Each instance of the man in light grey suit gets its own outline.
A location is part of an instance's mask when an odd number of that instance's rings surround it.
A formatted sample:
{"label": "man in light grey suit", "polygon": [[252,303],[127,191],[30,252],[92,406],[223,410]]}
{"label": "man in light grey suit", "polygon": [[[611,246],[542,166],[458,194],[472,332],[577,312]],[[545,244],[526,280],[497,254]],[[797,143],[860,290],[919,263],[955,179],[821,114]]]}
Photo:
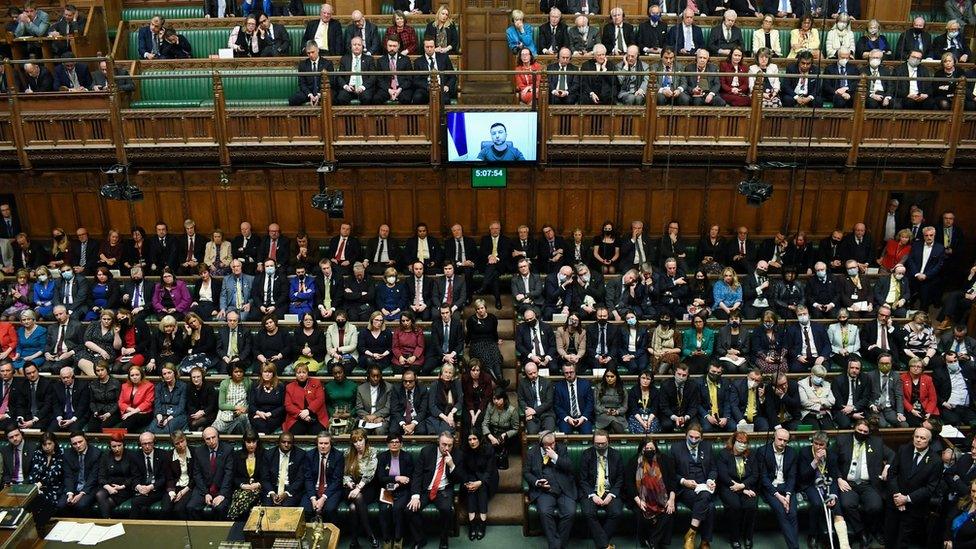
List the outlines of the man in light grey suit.
{"label": "man in light grey suit", "polygon": [[[617,103],[625,105],[643,105],[645,102],[649,77],[648,74],[634,74],[630,75],[617,75]],[[648,66],[639,59],[639,49],[637,45],[630,45],[623,60],[614,68],[618,71],[623,71],[637,73],[648,70]]]}
{"label": "man in light grey suit", "polygon": [[710,56],[708,50],[701,48],[696,53],[696,61],[685,66],[684,72],[695,73],[681,77],[679,104],[697,106],[725,106],[726,102],[719,96],[720,82],[716,66],[708,61]]}
{"label": "man in light grey suit", "polygon": [[234,259],[231,263],[231,275],[224,278],[219,299],[219,307],[218,318],[223,319],[229,311],[235,311],[245,317],[251,310],[250,297],[254,277],[243,273],[243,263],[238,259]]}
{"label": "man in light grey suit", "polygon": [[519,407],[525,414],[526,434],[536,434],[543,431],[553,431],[555,427],[555,415],[553,410],[554,396],[553,384],[546,378],[539,376],[538,369],[535,363],[529,362],[523,368],[525,376],[518,386],[517,393]]}
{"label": "man in light grey suit", "polygon": [[539,274],[530,272],[530,264],[529,260],[523,257],[518,261],[517,268],[517,273],[512,276],[511,283],[511,291],[517,313],[522,316],[527,308],[534,307],[541,309],[544,302],[543,293],[544,286]]}
{"label": "man in light grey suit", "polygon": [[871,384],[872,396],[870,407],[870,412],[878,416],[879,426],[884,427],[907,427],[904,407],[902,383],[898,374],[892,371],[893,357],[886,353],[879,356],[878,361],[878,369],[867,373],[868,378]]}
{"label": "man in light grey suit", "polygon": [[385,435],[389,427],[390,405],[390,388],[382,378],[382,372],[380,367],[374,365],[369,368],[366,382],[359,385],[356,395],[355,413],[358,419],[357,426],[364,429],[368,434]]}

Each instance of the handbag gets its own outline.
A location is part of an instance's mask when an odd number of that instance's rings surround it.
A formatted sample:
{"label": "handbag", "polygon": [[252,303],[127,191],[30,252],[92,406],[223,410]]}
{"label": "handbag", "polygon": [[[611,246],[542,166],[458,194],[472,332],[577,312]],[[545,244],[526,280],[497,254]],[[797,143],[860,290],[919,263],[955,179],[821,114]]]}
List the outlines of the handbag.
{"label": "handbag", "polygon": [[258,491],[254,491],[239,489],[233,493],[227,516],[229,520],[234,520],[245,515],[254,505],[257,501],[258,497]]}

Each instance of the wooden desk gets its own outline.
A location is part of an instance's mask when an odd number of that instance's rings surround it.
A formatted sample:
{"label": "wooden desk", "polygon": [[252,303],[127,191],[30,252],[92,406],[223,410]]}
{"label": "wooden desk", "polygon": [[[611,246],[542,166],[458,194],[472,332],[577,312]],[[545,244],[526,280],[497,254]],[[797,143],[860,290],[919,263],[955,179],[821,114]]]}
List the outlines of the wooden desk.
{"label": "wooden desk", "polygon": [[[32,514],[28,515],[15,530],[5,529],[0,530],[0,549],[29,549],[35,546],[39,538]],[[0,507],[27,507],[38,494],[35,490],[28,496],[11,494],[9,487],[0,491]]]}

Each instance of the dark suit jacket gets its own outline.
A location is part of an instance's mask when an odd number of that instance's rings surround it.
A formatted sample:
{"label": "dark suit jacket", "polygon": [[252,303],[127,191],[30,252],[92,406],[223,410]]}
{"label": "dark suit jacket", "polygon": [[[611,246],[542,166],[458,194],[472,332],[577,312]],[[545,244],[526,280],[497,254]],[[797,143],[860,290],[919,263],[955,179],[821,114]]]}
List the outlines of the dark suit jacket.
{"label": "dark suit jacket", "polygon": [[[781,87],[781,95],[795,97],[795,89],[801,77],[797,64],[793,64],[788,67],[782,80]],[[807,95],[817,97],[821,95],[821,81],[819,78],[819,73],[816,66],[811,66],[810,72],[802,76],[807,78]]]}
{"label": "dark suit jacket", "polygon": [[[838,89],[844,87],[842,81],[837,79],[824,79],[822,87],[823,98],[826,100],[832,100]],[[856,92],[857,82],[859,75],[858,67],[852,66],[845,67],[847,79],[846,87],[853,98]],[[832,63],[826,67],[823,74],[836,76],[840,75],[840,66],[836,63]]]}
{"label": "dark suit jacket", "polygon": [[[858,385],[852,400],[855,412],[863,412],[867,411],[869,406],[874,399],[873,387],[866,373],[861,372],[858,376]],[[834,409],[839,410],[846,405],[849,397],[850,387],[850,377],[845,373],[834,377],[831,381],[831,389],[835,399]]]}
{"label": "dark suit jacket", "polygon": [[[554,450],[559,457],[555,463],[544,464],[542,451],[538,445],[534,445],[527,450],[527,463],[524,468],[523,477],[525,481],[529,486],[529,491],[528,495],[530,502],[535,502],[542,493],[549,493],[556,497],[565,496],[575,501],[577,497],[577,488],[575,480],[575,473],[573,463],[564,444],[557,443]],[[539,488],[536,483],[543,478],[549,482],[550,490],[546,491]]]}
{"label": "dark suit jacket", "polygon": [[[414,475],[411,479],[410,491],[411,495],[418,495],[422,498],[426,498],[429,490],[428,488],[433,481],[436,470],[438,457],[440,451],[436,443],[422,448],[418,459],[414,464]],[[461,465],[461,452],[456,446],[451,452],[452,459],[455,465],[454,470],[449,470],[446,466],[444,472],[449,480],[445,490],[449,493],[453,493],[453,484],[460,481]]]}
{"label": "dark suit jacket", "polygon": [[783,476],[784,482],[775,488],[772,483],[776,476],[776,464],[772,442],[755,451],[756,465],[759,476],[760,485],[764,492],[770,494],[778,493],[783,494],[790,493],[795,495],[797,486],[796,480],[797,474],[797,453],[792,447],[787,446],[784,452],[783,463]]}
{"label": "dark suit jacket", "polygon": [[[289,55],[291,44],[291,38],[283,24],[272,23],[271,28],[266,33],[267,44],[261,53],[261,57],[280,56],[285,56]],[[273,41],[271,38],[271,32],[274,36]]]}
{"label": "dark suit jacket", "polygon": [[[400,244],[395,238],[387,237],[384,245],[389,261],[398,262],[400,259]],[[368,260],[371,264],[375,264],[374,261],[379,243],[379,237],[368,240],[365,249],[365,254],[362,259]],[[404,71],[410,71],[409,59],[399,55],[397,72],[401,72],[399,61],[407,60],[406,68],[402,69]],[[389,87],[389,79],[384,77],[380,77],[382,81],[380,85],[383,91]],[[401,77],[399,84],[401,88],[406,88],[413,85],[411,81],[410,85],[406,82],[407,78]],[[379,62],[384,62],[389,57],[381,57]]]}
{"label": "dark suit jacket", "polygon": [[[581,83],[580,101],[585,102],[590,101],[590,93],[596,93],[599,98],[601,104],[609,104],[615,96],[615,78],[607,72],[602,75],[593,75],[580,77]],[[592,59],[583,63],[581,67],[581,71],[596,71],[597,67],[596,62]],[[613,71],[612,63],[606,62],[606,71]]]}
{"label": "dark suit jacket", "polygon": [[[345,243],[344,256],[350,264],[363,259],[362,252],[362,247],[360,241],[355,236],[349,236]],[[337,254],[341,236],[337,235],[330,239],[326,257],[331,259]],[[340,87],[349,81],[347,75],[345,83],[337,83]],[[373,70],[365,68],[365,61],[363,64],[363,70]],[[340,70],[350,70],[347,68],[344,69],[340,67]],[[364,55],[363,57],[364,61],[368,57]],[[365,77],[364,78],[364,86],[366,84]]]}
{"label": "dark suit jacket", "polygon": [[[217,0],[205,0],[204,5],[204,14],[212,18],[218,17],[218,4]],[[237,10],[236,2],[233,0],[226,0],[225,17],[232,15],[244,15]],[[273,14],[267,14],[270,16]]]}
{"label": "dark suit jacket", "polygon": [[[811,465],[813,461],[813,453],[812,446],[803,446],[798,453],[798,473],[797,486],[801,491],[814,486],[817,480],[818,471]],[[836,493],[836,481],[839,477],[840,471],[838,465],[838,456],[836,450],[836,445],[828,447],[826,455],[826,475],[832,480],[831,485],[831,490]]]}
{"label": "dark suit jacket", "polygon": [[[861,324],[859,337],[863,354],[870,346],[877,344],[878,338],[878,323],[875,321],[870,321],[865,324]],[[889,325],[887,340],[889,351],[896,360],[901,354],[902,329],[897,326]]]}
{"label": "dark suit jacket", "polygon": [[179,237],[175,235],[167,235],[164,246],[160,241],[158,237],[155,236],[148,238],[149,248],[148,260],[149,266],[156,265],[156,270],[160,270],[168,265],[171,269],[175,269],[177,263],[176,250],[176,242]]}
{"label": "dark suit jacket", "polygon": [[[611,54],[616,46],[616,27],[611,21],[604,25],[601,34],[601,42],[607,49],[608,54]],[[631,23],[623,22],[622,27],[622,33],[626,46],[637,45],[637,40],[636,29]],[[548,27],[547,23],[544,27]]]}
{"label": "dark suit jacket", "polygon": [[[291,242],[286,236],[279,236],[276,242],[276,261],[278,265],[287,268],[291,255]],[[271,246],[271,237],[266,237],[261,241],[257,258],[261,262],[266,261],[269,257]],[[287,273],[281,273],[282,277]]]}
{"label": "dark suit jacket", "polygon": [[[85,252],[86,269],[84,273],[89,276],[93,275],[97,266],[99,259],[99,242],[90,238],[86,245]],[[81,265],[81,243],[78,241],[71,241],[69,247],[69,260],[72,265]]]}
{"label": "dark suit jacket", "polygon": [[194,465],[192,470],[194,491],[202,497],[209,492],[211,485],[215,486],[219,495],[229,498],[235,487],[232,483],[233,472],[232,468],[233,462],[234,450],[232,446],[225,442],[219,442],[216,451],[216,474],[212,473],[210,467],[210,449],[205,443],[190,449]]}
{"label": "dark suit jacket", "polygon": [[[906,98],[910,90],[910,80],[894,81],[892,96],[896,98]],[[917,87],[920,94],[932,95],[932,82],[925,80],[917,80]],[[908,77],[909,75],[907,64],[901,64],[892,70],[892,76],[897,77]],[[928,69],[921,65],[917,69],[917,78],[925,78],[932,76]]]}
{"label": "dark suit jacket", "polygon": [[[571,63],[566,68],[566,86],[569,93],[567,99],[570,104],[574,104],[579,101],[580,89],[580,77],[572,74],[580,69]],[[554,90],[558,87],[559,69],[559,64],[558,63],[551,63],[547,68],[548,72],[549,90]],[[521,242],[516,238],[516,249],[518,249]],[[529,258],[536,259],[534,255]]]}
{"label": "dark suit jacket", "polygon": [[[420,89],[428,89],[430,80],[427,59],[425,55],[421,55],[414,60],[413,70],[425,73],[415,78],[414,86]],[[441,86],[448,86],[448,92],[447,93],[449,98],[457,98],[457,75],[449,74],[439,74]],[[454,71],[453,64],[448,55],[441,53],[435,53],[435,60],[438,71]]]}
{"label": "dark suit jacket", "polygon": [[[361,57],[361,72],[366,72],[380,70],[376,65],[372,56],[368,55],[364,52]],[[366,89],[366,93],[371,93],[376,88],[378,81],[378,77],[373,75],[362,74],[362,85]],[[352,71],[353,63],[352,53],[346,53],[340,60],[339,71]],[[351,78],[349,74],[337,76],[336,80],[337,87],[341,88],[349,83]],[[351,236],[347,242],[347,250],[353,239]],[[337,241],[336,237],[332,239]],[[347,258],[350,257],[347,252]]]}
{"label": "dark suit jacket", "polygon": [[[73,416],[78,418],[78,425],[84,424],[89,416],[90,396],[90,392],[87,383],[82,380],[76,379],[73,383],[71,400],[72,404]],[[51,398],[52,414],[55,418],[70,419],[65,413],[66,395],[66,386],[62,383],[53,383]]]}
{"label": "dark suit jacket", "polygon": [[[154,36],[149,26],[147,25],[139,28],[137,35],[138,47],[138,53],[139,59],[145,59],[145,54],[153,52],[153,40],[159,40],[158,35]],[[161,51],[161,46],[158,47]]]}
{"label": "dark suit jacket", "polygon": [[923,273],[922,269],[924,242],[918,242],[914,243],[905,264],[907,269],[906,276],[912,278],[917,274],[921,273],[926,275],[928,281],[940,273],[945,257],[943,245],[938,242],[938,235],[937,240],[933,243],[933,247],[926,265]]}
{"label": "dark suit jacket", "polygon": [[[412,65],[409,58],[398,54],[394,60],[397,76],[397,83],[399,87],[404,90],[409,90],[413,88],[416,83],[415,79],[411,76],[412,69]],[[391,87],[392,77],[389,75],[376,76],[376,87],[377,91],[384,100],[389,100],[389,95],[387,91]],[[388,54],[384,54],[375,58],[376,70],[389,71],[389,66],[390,58]],[[375,255],[375,246],[370,254],[365,257],[372,261]],[[391,252],[389,257],[394,260],[396,254]]]}
{"label": "dark suit jacket", "polygon": [[[343,490],[342,481],[345,459],[343,452],[333,446],[327,455],[326,470],[326,487],[324,495],[329,499],[341,496]],[[305,496],[310,497],[316,495],[318,487],[321,455],[315,446],[305,453],[305,475],[303,480],[305,489]],[[404,473],[401,462],[401,474],[408,475],[408,473]],[[381,472],[377,464],[377,475]],[[383,452],[387,455],[388,460],[388,452]],[[382,459],[383,453],[379,457]]]}
{"label": "dark suit jacket", "polygon": [[72,281],[71,290],[72,296],[72,304],[69,306],[67,302],[67,285],[63,277],[57,286],[54,301],[54,305],[64,305],[67,307],[69,314],[77,310],[87,311],[91,304],[91,292],[90,283],[87,278],[80,276],[75,276]]}
{"label": "dark suit jacket", "polygon": [[[685,478],[699,482],[703,482],[706,480],[715,480],[717,477],[716,461],[713,455],[711,442],[702,439],[698,447],[698,457],[701,463],[705,478],[704,479],[694,478],[691,474],[689,468],[692,461],[692,457],[687,444],[679,441],[671,445],[670,454],[675,463],[675,473],[679,479]],[[689,490],[680,486],[679,491]]]}
{"label": "dark suit jacket", "polygon": [[[942,403],[946,402],[950,397],[952,389],[950,376],[946,367],[934,368],[931,374],[938,398],[938,405],[942,408]],[[961,373],[965,382],[971,400],[976,394],[976,369],[968,362],[958,362],[961,367]]]}
{"label": "dark suit jacket", "polygon": [[[467,293],[464,276],[460,276],[456,273],[453,278],[452,283],[452,305],[459,309],[463,308],[463,305],[467,297]],[[437,308],[441,303],[445,303],[445,296],[447,289],[447,277],[441,277],[436,279],[433,291],[434,304]]]}
{"label": "dark suit jacket", "polygon": [[726,41],[723,30],[723,24],[721,22],[714,26],[711,30],[706,48],[707,48],[712,55],[718,58],[720,49],[730,50],[734,47],[746,48],[751,47],[751,44],[745,44],[741,29],[735,24],[730,30],[730,38]]}
{"label": "dark suit jacket", "polygon": [[870,263],[876,256],[875,249],[873,245],[869,234],[865,234],[858,245],[853,234],[847,234],[842,240],[840,247],[840,258],[845,261],[852,259],[860,263]]}
{"label": "dark suit jacket", "polygon": [[[494,264],[494,268],[501,273],[507,273],[511,257],[512,247],[512,241],[505,235],[499,235],[497,246],[497,254],[498,262]],[[481,239],[477,249],[479,253],[476,262],[479,268],[483,272],[488,266],[489,257],[492,253],[492,240],[490,235],[485,235]]]}
{"label": "dark suit jacket", "polygon": [[[251,355],[252,338],[251,331],[240,326],[238,327],[238,339],[237,343],[239,359],[241,363],[246,365],[250,364],[252,358]],[[230,336],[229,327],[225,325],[219,328],[217,332],[217,347],[216,352],[217,356],[221,358],[227,355],[230,341],[229,334]]]}
{"label": "dark suit jacket", "polygon": [[[534,353],[534,343],[532,337],[532,330],[527,323],[521,323],[517,326],[515,337],[516,353],[521,359],[526,360],[529,355]],[[549,356],[553,358],[557,358],[557,352],[555,334],[552,328],[547,323],[543,323],[539,325],[540,327],[541,342],[543,356]]]}
{"label": "dark suit jacket", "polygon": [[[579,481],[579,489],[583,497],[587,498],[591,495],[595,495],[597,491],[598,465],[598,456],[596,448],[591,446],[582,452],[578,477]],[[608,448],[606,456],[607,464],[607,481],[608,492],[617,497],[621,497],[624,483],[623,462],[619,451],[613,448]]]}
{"label": "dark suit jacket", "polygon": [[[426,276],[422,278],[421,287],[421,300],[431,311],[436,316],[439,303],[435,301],[435,279]],[[417,296],[416,277],[410,276],[402,280],[407,289],[408,300],[411,305],[415,302]]]}
{"label": "dark suit jacket", "polygon": [[568,42],[567,46],[573,53],[582,52],[592,52],[593,48],[599,41],[599,31],[597,26],[590,22],[585,37],[576,26],[567,29],[566,36]]}
{"label": "dark suit jacket", "polygon": [[[684,46],[684,35],[683,24],[678,23],[672,26],[667,30],[666,41],[666,45],[671,47],[677,54]],[[706,46],[704,36],[701,28],[697,25],[692,25],[692,39],[696,50]],[[694,68],[693,62],[689,64],[689,68]]]}
{"label": "dark suit jacket", "polygon": [[[254,270],[253,268],[260,255],[261,239],[258,235],[252,233],[245,246],[244,237],[239,235],[234,238],[232,242],[232,254],[234,258],[239,259],[245,264],[245,273],[253,274]],[[326,67],[330,71],[331,64]],[[299,82],[301,87],[301,78]]]}
{"label": "dark suit jacket", "polygon": [[[14,469],[13,448],[8,442],[0,447],[0,458],[2,458],[2,484],[6,486],[12,483]],[[20,463],[21,467],[21,477],[24,483],[26,483],[31,470],[31,458],[36,447],[35,443],[25,440],[23,446]]]}
{"label": "dark suit jacket", "polygon": [[[155,448],[152,455],[152,471],[151,482],[154,491],[163,491],[166,485],[167,473],[171,456],[170,452],[163,450],[159,448]],[[133,468],[135,475],[134,481],[136,485],[145,485],[147,480],[146,455],[141,451],[129,452],[129,457],[133,463]]]}
{"label": "dark suit jacket", "polygon": [[[435,237],[429,236],[426,239],[428,251],[430,256],[426,261],[425,267],[429,268],[434,267],[439,268],[443,261],[444,256],[442,247]],[[402,251],[401,265],[408,266],[417,260],[418,242],[418,238],[414,236],[405,241]],[[420,70],[415,66],[415,70]]]}
{"label": "dark suit jacket", "polygon": [[[289,282],[286,274],[276,272],[272,288],[272,303],[278,312],[287,306],[288,298],[288,286]],[[251,293],[252,307],[258,307],[265,304],[265,287],[266,273],[261,273],[255,277]]]}
{"label": "dark suit jacket", "polygon": [[385,42],[381,41],[379,33],[376,25],[369,21],[365,21],[364,27],[361,29],[354,24],[350,23],[343,32],[343,45],[346,51],[351,51],[350,43],[352,38],[357,36],[363,39],[364,47],[364,52],[374,56],[384,54],[386,50],[385,47]]}
{"label": "dark suit jacket", "polygon": [[[303,495],[302,491],[305,483],[304,467],[305,463],[304,451],[294,448],[289,452],[288,481],[284,490],[294,497],[301,499]],[[278,446],[267,450],[264,456],[264,470],[261,478],[262,494],[266,494],[277,491],[279,469],[278,465],[280,452]]]}
{"label": "dark suit jacket", "polygon": [[[69,320],[66,326],[63,344],[65,351],[80,349],[84,342],[84,326],[78,322]],[[59,328],[58,324],[48,325],[47,340],[47,344],[45,348],[45,352],[54,352],[58,337]]]}
{"label": "dark suit jacket", "polygon": [[[321,77],[314,75],[303,75],[299,77],[299,90],[302,95],[307,97],[309,94],[318,95],[321,91]],[[317,64],[318,71],[332,72],[334,68],[333,64],[327,59],[319,57]],[[299,72],[313,72],[312,63],[311,59],[303,59],[299,64],[298,68]],[[255,242],[255,251],[257,254],[257,247],[261,245]],[[235,238],[235,252],[236,250],[237,241]],[[330,77],[330,85],[333,83]],[[250,240],[254,242],[255,238]],[[266,255],[266,252],[260,252]]]}
{"label": "dark suit jacket", "polygon": [[648,19],[647,21],[641,22],[637,30],[637,44],[642,55],[646,55],[650,49],[663,49],[667,43],[667,37],[668,27],[664,20],[659,21],[656,25],[652,25]]}
{"label": "dark suit jacket", "polygon": [[[732,405],[735,398],[733,395],[733,382],[729,379],[720,381],[716,391],[718,402],[718,418],[732,418]],[[699,408],[698,414],[701,421],[706,421],[705,416],[712,414],[712,404],[706,378],[702,377],[693,381],[699,388],[700,393]]]}
{"label": "dark suit jacket", "polygon": [[[611,356],[619,356],[619,349],[620,331],[617,325],[609,323],[606,325],[605,346],[606,347],[605,354]],[[599,323],[593,323],[586,327],[586,343],[587,345],[586,354],[590,359],[594,359],[597,355],[597,348],[599,336]]]}
{"label": "dark suit jacket", "polygon": [[[930,33],[923,30],[916,39],[915,29],[909,29],[901,34],[897,42],[897,46],[893,51],[895,59],[902,60],[906,60],[912,50],[919,49],[924,55],[931,51],[933,39]],[[918,43],[919,38],[921,41],[921,48],[919,48]]]}
{"label": "dark suit jacket", "polygon": [[[88,67],[83,63],[75,63],[75,71],[79,84],[86,89],[91,89],[92,85],[92,75]],[[59,89],[62,87],[67,88],[71,87],[70,79],[63,64],[60,64],[55,67],[54,88]]]}
{"label": "dark suit jacket", "polygon": [[[733,238],[725,241],[724,259],[729,262],[735,256],[740,254],[739,243],[738,238]],[[758,251],[755,243],[751,240],[746,239],[745,248],[746,252],[744,260],[750,263],[755,263]],[[686,87],[686,91],[690,90]]]}
{"label": "dark suit jacket", "polygon": [[[166,484],[165,489],[167,493],[171,491],[178,492],[177,488],[182,471],[179,459],[171,459],[166,470]],[[189,493],[194,492],[196,485],[194,471],[197,461],[193,453],[193,449],[188,449],[187,460],[187,468]],[[173,457],[175,451],[171,451],[170,456]],[[230,496],[225,494],[225,498]]]}
{"label": "dark suit jacket", "polygon": [[[200,264],[203,260],[208,239],[199,234],[195,234],[193,242],[193,257]],[[181,264],[186,261],[189,244],[188,238],[185,234],[178,237],[176,248],[176,253],[177,263]]]}
{"label": "dark suit jacket", "polygon": [[[557,26],[554,34],[550,23],[547,21],[539,26],[537,50],[541,53],[544,49],[551,49],[554,54],[558,54],[558,50],[563,47],[568,47],[568,39],[566,35],[567,27],[561,20]],[[549,13],[547,11],[541,13]]]}
{"label": "dark suit jacket", "polygon": [[681,417],[686,416],[695,417],[699,411],[700,388],[697,383],[689,379],[685,381],[682,387],[682,398],[679,405],[678,390],[674,378],[664,380],[660,387],[660,414],[666,418],[673,416]]}
{"label": "dark suit jacket", "polygon": [[[869,436],[867,443],[868,447],[866,451],[867,459],[867,471],[872,485],[879,489],[885,484],[879,478],[885,464],[890,463],[894,457],[895,452],[885,446],[880,436]],[[854,439],[852,434],[843,434],[836,437],[834,448],[836,456],[839,478],[846,478],[852,464],[854,445]]]}
{"label": "dark suit jacket", "polygon": [[[817,356],[829,359],[831,355],[832,349],[826,330],[823,325],[812,321],[810,325],[812,337],[812,344],[816,351]],[[784,345],[788,350],[790,358],[796,358],[802,355],[803,343],[803,333],[799,324],[790,324],[785,332]]]}
{"label": "dark suit jacket", "polygon": [[744,470],[745,474],[741,476],[738,473],[735,461],[735,457],[729,449],[722,449],[719,453],[716,464],[717,474],[717,483],[721,486],[727,487],[734,483],[741,483],[745,485],[747,489],[756,490],[758,487],[758,473],[755,466],[755,459],[752,454],[745,456],[745,465]]}
{"label": "dark suit jacket", "polygon": [[[466,260],[477,262],[480,256],[478,248],[473,238],[464,235],[463,240],[463,248]],[[457,265],[459,256],[458,257],[457,241],[452,237],[446,237],[444,240],[444,254],[445,260],[449,260]]]}
{"label": "dark suit jacket", "polygon": [[[99,468],[99,464],[102,454],[100,450],[89,443],[85,456],[84,467],[84,482],[81,491],[87,494],[94,494],[98,488],[97,484]],[[64,466],[64,490],[73,494],[78,494],[77,485],[80,471],[79,462],[79,454],[73,449],[64,452],[63,456]],[[4,454],[4,482],[6,485],[6,454]]]}
{"label": "dark suit jacket", "polygon": [[541,405],[536,406],[536,397],[530,382],[524,378],[520,380],[517,389],[517,394],[519,409],[523,410],[527,407],[533,407],[538,418],[554,415],[553,409],[554,403],[554,384],[548,379],[540,376],[537,380],[539,389],[539,394]]}
{"label": "dark suit jacket", "polygon": [[[331,305],[337,310],[341,309],[344,296],[343,292],[344,284],[342,278],[333,272],[333,276],[329,279],[330,297]],[[323,303],[325,294],[324,292],[325,284],[324,276],[319,272],[315,279],[316,289],[316,293],[315,300],[316,308]]]}
{"label": "dark suit jacket", "polygon": [[[436,356],[442,356],[442,349],[444,341],[444,325],[439,315],[432,322],[430,328],[430,342],[427,348],[427,352]],[[464,340],[464,325],[460,320],[452,316],[450,321],[449,344],[450,351],[456,352],[458,357],[463,356]]]}
{"label": "dark suit jacket", "polygon": [[63,37],[77,33],[83,33],[87,21],[86,17],[78,13],[75,21],[66,20],[63,16],[51,25],[48,30],[51,31],[56,31]]}
{"label": "dark suit jacket", "polygon": [[[954,255],[958,255],[962,249],[964,241],[965,241],[962,229],[957,225],[953,225],[949,244],[946,248],[951,249]],[[935,241],[944,245],[944,235],[945,225],[939,224],[936,228],[936,234]]]}
{"label": "dark suit jacket", "polygon": [[[577,387],[576,392],[581,416],[586,417],[588,421],[592,422],[595,420],[594,409],[594,400],[592,388],[590,384],[587,380],[581,378],[577,378],[576,383]],[[555,417],[557,421],[561,420],[570,415],[571,407],[568,384],[564,379],[554,383],[554,407]]]}
{"label": "dark suit jacket", "polygon": [[765,411],[765,415],[771,426],[775,426],[780,425],[779,415],[781,411],[789,415],[789,420],[796,422],[800,418],[801,410],[801,406],[798,386],[796,381],[790,379],[786,393],[782,398],[776,395],[774,388],[771,384],[767,385],[765,390],[766,396],[764,404]]}
{"label": "dark suit jacket", "polygon": [[900,493],[907,496],[912,500],[909,505],[922,509],[929,505],[931,498],[937,494],[943,467],[941,457],[935,453],[930,446],[916,469],[913,465],[915,448],[911,443],[901,446],[895,453],[895,457],[888,473],[889,490],[891,494]]}
{"label": "dark suit jacket", "polygon": [[[625,271],[633,267],[637,250],[637,246],[632,237],[633,236],[627,236],[620,243],[620,259],[619,263],[621,267],[621,271]],[[642,233],[640,239],[643,244],[644,255],[645,261],[651,261],[651,258],[655,257],[655,252],[654,245],[651,240],[647,235]]]}
{"label": "dark suit jacket", "polygon": [[[877,279],[873,288],[873,293],[875,308],[884,304],[891,288],[891,284],[892,280],[890,276],[885,276]],[[903,278],[898,284],[900,291],[900,297],[908,303],[911,297],[910,286],[908,282],[908,278]]]}
{"label": "dark suit jacket", "polygon": [[[329,22],[328,33],[328,38],[329,50],[320,50],[320,56],[342,56],[345,52],[345,43],[341,26],[338,20],[333,19]],[[302,45],[314,39],[319,26],[320,20],[312,20],[307,23],[302,39]]]}
{"label": "dark suit jacket", "polygon": [[[860,0],[847,0],[847,13],[854,19],[861,19],[861,7]],[[828,9],[826,14],[831,15],[837,13],[841,5],[841,0],[830,0]]]}
{"label": "dark suit jacket", "polygon": [[849,308],[853,303],[861,301],[871,301],[873,297],[871,292],[870,279],[864,276],[858,276],[861,287],[859,290],[850,276],[844,275],[840,279],[840,284],[841,288],[840,295],[840,304]]}
{"label": "dark suit jacket", "polygon": [[[394,426],[404,422],[404,414],[406,403],[406,392],[401,384],[392,386],[389,399],[390,407],[390,425]],[[428,393],[427,388],[418,384],[414,390],[413,395],[413,405],[414,413],[412,419],[417,422],[418,428],[423,426],[426,418],[428,407]]]}

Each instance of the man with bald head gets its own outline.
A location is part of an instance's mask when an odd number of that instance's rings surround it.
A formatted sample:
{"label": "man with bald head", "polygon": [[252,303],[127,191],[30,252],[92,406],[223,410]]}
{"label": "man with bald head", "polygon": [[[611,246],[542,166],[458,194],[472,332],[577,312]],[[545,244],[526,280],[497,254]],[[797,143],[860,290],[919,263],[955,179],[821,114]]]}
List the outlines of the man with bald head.
{"label": "man with bald head", "polygon": [[364,52],[369,55],[377,55],[383,52],[383,46],[376,25],[368,21],[360,10],[354,10],[350,16],[350,23],[346,28],[344,32],[344,45],[347,50],[350,49],[352,38],[357,37],[362,38],[364,45]]}
{"label": "man with bald head", "polygon": [[233,448],[227,443],[220,441],[218,431],[212,427],[208,427],[202,432],[204,444],[194,447],[191,452],[193,483],[194,488],[187,506],[188,514],[195,519],[202,519],[209,514],[210,520],[225,520],[230,503],[232,490],[232,462]]}
{"label": "man with bald head", "polygon": [[903,444],[898,450],[888,474],[890,496],[886,502],[889,509],[885,526],[887,541],[886,546],[895,547],[924,546],[923,538],[926,531],[926,522],[929,506],[937,501],[940,478],[943,470],[941,457],[930,448],[933,433],[924,427],[919,427],[914,431],[911,443]]}
{"label": "man with bald head", "polygon": [[756,453],[755,463],[759,473],[760,493],[775,515],[788,549],[799,549],[796,489],[797,461],[796,451],[789,446],[790,434],[786,429],[779,428],[774,431],[773,440],[761,448]]}
{"label": "man with bald head", "polygon": [[858,268],[861,273],[865,273],[868,267],[876,257],[876,252],[873,247],[870,236],[866,232],[866,227],[864,223],[858,222],[853,227],[852,232],[845,236],[841,244],[841,258],[846,261],[852,259],[856,261]]}
{"label": "man with bald head", "polygon": [[144,432],[139,437],[139,444],[141,451],[135,453],[133,457],[134,483],[130,517],[134,519],[147,518],[150,507],[165,496],[165,488],[168,468],[172,459],[169,452],[155,448],[155,435],[150,432]]}
{"label": "man with bald head", "polygon": [[330,4],[326,3],[320,6],[320,19],[307,22],[302,39],[303,44],[311,40],[318,45],[321,56],[334,56],[343,55],[347,50],[345,46],[341,24],[333,18],[334,9]]}
{"label": "man with bald head", "polygon": [[392,267],[397,268],[397,259],[399,255],[400,246],[397,240],[390,237],[390,225],[383,223],[378,228],[376,238],[370,239],[367,243],[363,263],[369,275],[382,275],[386,268]]}

